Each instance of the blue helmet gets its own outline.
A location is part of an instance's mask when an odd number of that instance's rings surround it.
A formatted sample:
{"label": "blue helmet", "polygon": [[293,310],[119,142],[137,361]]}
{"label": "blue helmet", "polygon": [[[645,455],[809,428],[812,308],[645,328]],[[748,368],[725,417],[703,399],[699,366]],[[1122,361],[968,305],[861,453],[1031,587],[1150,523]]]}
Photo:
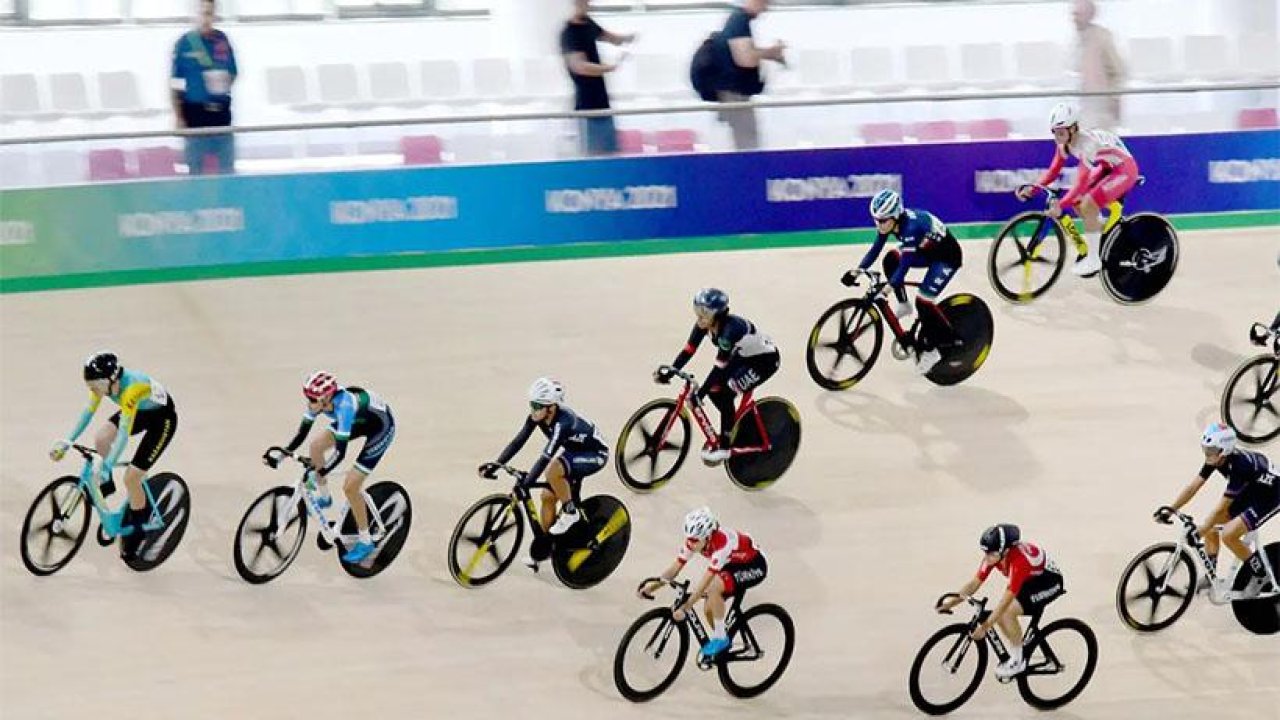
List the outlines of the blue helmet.
{"label": "blue helmet", "polygon": [[878,192],[873,198],[870,204],[870,213],[875,220],[882,220],[898,217],[903,211],[903,205],[901,197],[897,192],[891,189],[885,189]]}
{"label": "blue helmet", "polygon": [[693,302],[695,309],[702,309],[710,312],[717,317],[727,313],[729,305],[729,298],[725,292],[716,288],[702,288],[695,296]]}

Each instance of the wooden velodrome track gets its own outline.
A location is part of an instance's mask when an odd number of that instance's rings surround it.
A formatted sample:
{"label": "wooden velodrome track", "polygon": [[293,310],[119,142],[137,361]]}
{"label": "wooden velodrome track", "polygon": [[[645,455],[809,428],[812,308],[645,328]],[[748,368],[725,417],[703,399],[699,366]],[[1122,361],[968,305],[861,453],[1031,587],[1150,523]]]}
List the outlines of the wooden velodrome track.
{"label": "wooden velodrome track", "polygon": [[[1140,548],[1173,535],[1149,519],[1199,467],[1198,431],[1214,416],[1226,375],[1248,353],[1247,326],[1275,314],[1277,230],[1184,232],[1182,264],[1172,286],[1152,305],[1127,309],[1106,298],[1098,282],[1069,278],[1035,306],[1015,308],[998,301],[986,283],[984,243],[966,243],[967,265],[950,290],[972,290],[989,300],[996,318],[995,344],[987,365],[965,385],[935,388],[885,354],[864,384],[842,394],[822,392],[804,372],[803,345],[815,316],[843,292],[836,279],[864,248],[822,248],[219,281],[0,297],[0,485],[1,715],[6,718],[171,718],[706,717],[885,718],[917,716],[905,690],[908,667],[921,642],[946,620],[930,612],[935,597],[960,585],[978,564],[977,536],[992,521],[1015,521],[1063,567],[1069,592],[1048,614],[1080,616],[1096,630],[1102,651],[1098,672],[1082,697],[1055,715],[1068,718],[1272,718],[1280,704],[1280,638],[1249,636],[1227,611],[1198,600],[1181,622],[1158,636],[1138,637],[1119,622],[1112,601],[1120,569]],[[451,582],[444,561],[449,534],[462,511],[476,498],[505,486],[479,480],[473,469],[498,451],[521,423],[527,385],[539,373],[564,379],[571,404],[615,437],[632,410],[661,392],[648,375],[677,352],[692,320],[690,294],[703,284],[724,287],[738,311],[773,335],[783,350],[783,368],[765,389],[792,399],[803,415],[804,443],[790,474],[765,493],[746,494],[695,461],[656,495],[633,496],[608,468],[586,487],[621,497],[635,516],[631,550],[615,575],[593,590],[574,592],[516,566],[491,586],[469,592]],[[194,514],[184,543],[165,567],[139,576],[90,540],[64,572],[39,580],[23,570],[16,543],[23,514],[38,488],[76,463],[50,464],[46,447],[70,427],[83,401],[80,359],[106,346],[165,383],[177,400],[182,424],[162,466],[183,473],[193,490]],[[230,561],[233,530],[250,500],[267,487],[294,479],[261,466],[262,449],[290,438],[302,407],[298,384],[316,366],[379,391],[395,408],[400,433],[377,475],[405,483],[415,504],[414,525],[404,552],[388,572],[369,582],[354,581],[308,539],[295,565],[277,582],[254,588],[239,580]],[[631,706],[613,688],[610,662],[629,621],[650,606],[631,594],[637,580],[664,567],[676,546],[683,512],[710,503],[728,525],[752,531],[769,553],[771,577],[752,597],[786,605],[798,624],[797,654],[780,684],[756,701],[733,701],[713,678],[689,666],[668,694],[646,707]],[[960,717],[1037,717],[1012,689],[988,679]],[[1202,514],[1223,486],[1215,479],[1192,507]],[[692,367],[706,371],[706,349]]]}

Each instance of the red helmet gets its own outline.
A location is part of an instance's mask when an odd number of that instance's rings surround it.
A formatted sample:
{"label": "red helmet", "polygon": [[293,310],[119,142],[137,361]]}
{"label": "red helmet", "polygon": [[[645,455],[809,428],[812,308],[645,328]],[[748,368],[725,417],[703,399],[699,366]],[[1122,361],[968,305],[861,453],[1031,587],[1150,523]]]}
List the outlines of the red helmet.
{"label": "red helmet", "polygon": [[336,379],[331,373],[324,371],[316,371],[307,380],[303,388],[303,394],[308,399],[314,401],[329,400],[337,391],[339,386]]}

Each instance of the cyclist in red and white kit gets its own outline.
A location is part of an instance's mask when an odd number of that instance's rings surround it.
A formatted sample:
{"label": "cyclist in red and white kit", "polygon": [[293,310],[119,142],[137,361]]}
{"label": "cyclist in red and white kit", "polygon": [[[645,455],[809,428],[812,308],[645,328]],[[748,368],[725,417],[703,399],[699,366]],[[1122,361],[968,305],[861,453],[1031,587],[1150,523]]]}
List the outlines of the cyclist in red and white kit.
{"label": "cyclist in red and white kit", "polygon": [[[1066,195],[1051,204],[1047,214],[1056,219],[1079,203],[1080,207],[1077,213],[1084,223],[1087,253],[1077,259],[1071,270],[1076,276],[1087,277],[1097,273],[1102,267],[1098,253],[1102,226],[1101,208],[1108,208],[1109,218],[1120,212],[1117,202],[1134,187],[1139,177],[1139,169],[1135,159],[1119,137],[1106,130],[1080,128],[1080,109],[1075,103],[1063,102],[1052,108],[1050,124],[1056,147],[1052,163],[1038,184],[1047,186],[1056,180],[1070,156],[1077,158],[1080,166],[1076,182]],[[1020,188],[1016,193],[1021,200],[1026,200],[1032,188]]]}
{"label": "cyclist in red and white kit", "polygon": [[992,612],[990,618],[973,631],[972,638],[980,641],[994,625],[1000,627],[1010,657],[996,667],[995,674],[1000,679],[1012,678],[1023,672],[1027,666],[1022,653],[1022,631],[1018,617],[1022,615],[1037,615],[1050,603],[1065,592],[1062,575],[1045,551],[1033,544],[1021,540],[1019,527],[1011,524],[1000,524],[987,528],[979,542],[985,555],[976,575],[952,596],[937,606],[939,612],[947,610],[971,596],[979,589],[993,570],[998,570],[1009,579],[1007,590]]}
{"label": "cyclist in red and white kit", "polygon": [[[667,581],[674,580],[695,552],[708,559],[709,564],[706,572],[685,603],[674,612],[676,622],[683,622],[685,613],[691,611],[698,600],[706,595],[705,616],[711,629],[709,641],[702,647],[701,654],[709,660],[730,647],[725,624],[726,597],[732,597],[760,584],[767,575],[767,563],[763,552],[746,533],[722,527],[709,508],[701,507],[688,512],[684,524],[685,540],[674,561],[660,576]],[[644,597],[649,596],[661,585],[657,581],[641,586],[637,593]]]}

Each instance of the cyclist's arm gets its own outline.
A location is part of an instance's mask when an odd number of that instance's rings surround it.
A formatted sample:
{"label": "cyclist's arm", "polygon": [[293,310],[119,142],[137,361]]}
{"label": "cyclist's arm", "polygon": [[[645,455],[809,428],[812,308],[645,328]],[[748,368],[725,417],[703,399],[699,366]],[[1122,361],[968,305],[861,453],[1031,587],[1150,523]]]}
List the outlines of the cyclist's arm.
{"label": "cyclist's arm", "polygon": [[1110,169],[1104,164],[1100,162],[1087,168],[1081,163],[1076,180],[1069,192],[1059,200],[1059,207],[1065,210],[1070,210],[1089,187],[1097,182]]}
{"label": "cyclist's arm", "polygon": [[1179,510],[1192,500],[1207,480],[1213,468],[1206,464],[1201,470],[1199,474],[1183,488],[1170,506],[1175,510]]}
{"label": "cyclist's arm", "polygon": [[[101,396],[91,391],[89,392],[89,403],[83,410],[76,424],[67,438],[68,443],[74,443],[87,427],[100,404],[101,400]],[[1280,321],[1280,315],[1278,315],[1276,320]]]}
{"label": "cyclist's arm", "polygon": [[501,465],[508,463],[523,447],[531,435],[535,427],[535,421],[526,416],[524,424],[512,440],[502,451],[498,456],[495,462]]}
{"label": "cyclist's arm", "polygon": [[860,270],[867,270],[875,261],[882,250],[888,238],[887,234],[877,232],[877,235],[871,246],[864,255],[858,266]]}
{"label": "cyclist's arm", "polygon": [[708,332],[700,328],[695,325],[689,336],[686,344],[678,354],[671,365],[677,369],[681,369],[686,365],[696,352],[698,347]]}
{"label": "cyclist's arm", "polygon": [[321,476],[326,476],[334,470],[343,461],[348,447],[355,418],[356,406],[349,394],[345,393],[335,400],[334,422],[330,429],[335,441],[335,447],[327,462],[318,471]]}
{"label": "cyclist's arm", "polygon": [[1016,601],[1016,594],[1011,588],[1006,590],[1000,600],[992,611],[990,616],[978,629],[989,632],[993,628],[997,621],[1008,609]]}
{"label": "cyclist's arm", "polygon": [[567,421],[562,414],[558,414],[547,442],[541,454],[530,469],[524,482],[528,484],[536,482],[554,457],[561,447],[566,433],[566,427]]}
{"label": "cyclist's arm", "polygon": [[1038,182],[1039,185],[1047,187],[1053,183],[1059,176],[1065,164],[1065,152],[1059,147],[1055,146],[1055,151],[1050,166]]}
{"label": "cyclist's arm", "polygon": [[687,561],[678,557],[661,574],[661,576],[664,580],[671,581],[675,579],[682,571]]}
{"label": "cyclist's arm", "polygon": [[301,445],[309,434],[315,420],[315,416],[308,412],[303,415],[298,429],[294,437],[288,443],[285,448],[287,452],[292,453],[296,451]]}
{"label": "cyclist's arm", "polygon": [[108,469],[114,467],[128,442],[139,405],[150,393],[150,384],[140,382],[125,389],[120,398],[120,415],[116,437],[108,454],[104,461],[103,467]]}

